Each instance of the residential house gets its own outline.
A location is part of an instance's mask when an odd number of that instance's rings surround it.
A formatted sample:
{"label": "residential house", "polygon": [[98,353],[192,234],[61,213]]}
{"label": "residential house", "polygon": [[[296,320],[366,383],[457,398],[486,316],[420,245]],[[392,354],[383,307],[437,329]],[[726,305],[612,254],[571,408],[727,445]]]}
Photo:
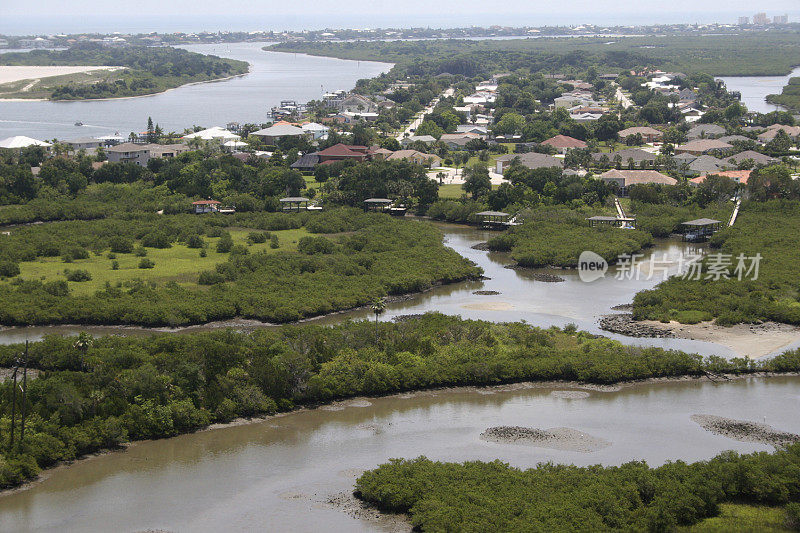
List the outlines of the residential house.
{"label": "residential house", "polygon": [[758,135],[758,140],[763,143],[768,143],[776,137],[779,131],[784,131],[792,140],[796,140],[800,135],[800,126],[789,126],[777,124],[768,127],[766,131]]}
{"label": "residential house", "polygon": [[0,148],[11,149],[20,149],[32,146],[40,146],[45,148],[48,150],[52,145],[49,143],[25,136],[13,136],[0,141]]}
{"label": "residential house", "polygon": [[365,161],[370,159],[369,149],[365,146],[349,145],[340,143],[317,152],[316,154],[319,158],[320,164],[344,160]]}
{"label": "residential house", "polygon": [[340,114],[346,117],[345,123],[349,123],[361,121],[371,122],[375,122],[379,117],[379,113],[375,112],[357,111],[344,111]]}
{"label": "residential house", "polygon": [[145,145],[149,150],[149,158],[168,158],[175,157],[183,153],[191,150],[191,148],[184,144],[167,144],[163,145],[159,144],[149,144]]}
{"label": "residential house", "polygon": [[496,158],[496,173],[501,174],[516,160],[523,166],[530,169],[543,168],[563,168],[563,160],[546,154],[531,152],[520,154],[509,154]]}
{"label": "residential house", "polygon": [[726,135],[726,129],[715,124],[700,124],[693,127],[688,132],[686,137],[690,140],[694,140],[703,138],[707,139],[711,139]]}
{"label": "residential house", "polygon": [[750,170],[735,170],[731,171],[716,172],[696,177],[689,180],[690,185],[697,186],[704,182],[708,175],[715,175],[729,178],[740,184],[746,185],[752,171]]}
{"label": "residential house", "polygon": [[386,160],[392,161],[395,160],[405,160],[431,168],[441,166],[441,158],[434,154],[423,153],[415,150],[399,150],[386,157]]}
{"label": "residential house", "polygon": [[298,160],[291,164],[290,168],[303,171],[312,171],[316,165],[320,163],[320,156],[315,152],[313,153],[305,154],[299,157]]}
{"label": "residential house", "polygon": [[404,137],[400,142],[403,147],[405,147],[412,143],[417,142],[422,142],[428,145],[436,142],[435,137],[428,135],[420,135],[418,136],[414,136]]}
{"label": "residential house", "polygon": [[273,144],[280,139],[288,137],[294,137],[309,136],[312,134],[299,127],[286,123],[281,124],[276,124],[270,127],[253,132],[251,135],[262,138],[266,144]]}
{"label": "residential house", "polygon": [[187,139],[197,139],[209,141],[214,140],[226,141],[231,140],[236,140],[240,139],[240,136],[222,127],[215,126],[211,128],[206,129],[186,135],[182,138]]}
{"label": "residential house", "polygon": [[685,174],[710,174],[733,169],[734,166],[721,159],[719,159],[710,155],[701,155],[689,163],[687,168],[683,170]]}
{"label": "residential house", "polygon": [[377,103],[362,95],[356,94],[351,94],[339,98],[327,100],[329,104],[340,113],[350,112],[369,113],[378,111],[378,107]]}
{"label": "residential house", "polygon": [[444,143],[451,150],[456,150],[463,149],[466,145],[466,144],[475,139],[480,139],[479,135],[472,133],[456,133],[454,134],[443,134],[439,140]]}
{"label": "residential house", "polygon": [[617,151],[608,153],[599,152],[592,154],[593,161],[598,161],[602,160],[604,156],[608,158],[609,163],[613,164],[618,160],[623,167],[627,167],[631,159],[638,168],[644,162],[648,165],[653,165],[657,157],[655,153],[650,152],[637,148],[628,148]]}
{"label": "residential house", "polygon": [[623,141],[630,136],[642,135],[642,140],[646,143],[652,143],[660,141],[663,135],[662,132],[654,128],[647,126],[649,127],[633,127],[622,130],[618,132],[618,138]]}
{"label": "residential house", "polygon": [[678,180],[653,170],[619,170],[613,169],[599,175],[597,178],[608,184],[615,184],[619,187],[621,195],[625,196],[632,185],[643,184],[652,184],[675,185]]}
{"label": "residential house", "polygon": [[483,136],[488,135],[488,131],[485,127],[473,125],[458,125],[456,129],[456,133],[474,133],[478,135]]}
{"label": "residential house", "polygon": [[679,98],[679,102],[686,103],[693,103],[697,101],[698,96],[692,89],[685,88],[678,93]]}
{"label": "residential house", "polygon": [[697,139],[676,147],[675,152],[676,154],[685,153],[689,153],[693,155],[698,156],[714,151],[728,150],[734,147],[727,143],[714,139]]}
{"label": "residential house", "polygon": [[752,160],[755,165],[762,165],[766,166],[780,162],[780,160],[751,150],[747,150],[736,154],[725,159],[738,165],[748,160]]}
{"label": "residential house", "polygon": [[87,138],[82,138],[74,139],[64,142],[70,146],[72,151],[87,150],[95,150],[100,147],[104,145],[104,142],[98,139],[86,137]]}
{"label": "residential house", "polygon": [[305,132],[310,136],[312,140],[319,140],[327,138],[330,128],[326,126],[313,122],[302,124],[301,129]]}
{"label": "residential house", "polygon": [[123,143],[106,149],[108,162],[133,163],[142,166],[146,166],[150,157],[150,152],[147,145],[130,143]]}
{"label": "residential house", "polygon": [[728,136],[719,137],[717,140],[731,144],[735,142],[745,142],[754,140],[742,135],[726,135]]}
{"label": "residential house", "polygon": [[146,166],[150,159],[175,157],[192,149],[184,144],[170,144],[166,145],[154,144],[145,144],[123,143],[106,149],[107,157],[109,162],[115,162],[132,163],[142,166]]}
{"label": "residential house", "polygon": [[563,154],[572,149],[582,149],[587,147],[587,145],[584,141],[563,135],[557,135],[542,142],[541,144],[554,147],[558,152]]}

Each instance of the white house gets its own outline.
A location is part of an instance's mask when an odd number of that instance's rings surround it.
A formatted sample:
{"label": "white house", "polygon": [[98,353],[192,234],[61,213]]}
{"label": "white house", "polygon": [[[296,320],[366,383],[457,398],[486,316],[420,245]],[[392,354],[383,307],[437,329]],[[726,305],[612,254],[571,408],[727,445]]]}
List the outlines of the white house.
{"label": "white house", "polygon": [[49,148],[52,144],[25,136],[15,136],[4,139],[0,142],[0,148],[13,149],[20,149],[32,146],[39,146]]}
{"label": "white house", "polygon": [[301,125],[301,129],[310,134],[313,140],[318,140],[326,138],[330,130],[330,128],[324,125],[312,122]]}
{"label": "white house", "polygon": [[195,138],[203,140],[237,140],[241,137],[221,127],[215,127],[217,126],[210,128],[184,136],[183,139],[193,139]]}

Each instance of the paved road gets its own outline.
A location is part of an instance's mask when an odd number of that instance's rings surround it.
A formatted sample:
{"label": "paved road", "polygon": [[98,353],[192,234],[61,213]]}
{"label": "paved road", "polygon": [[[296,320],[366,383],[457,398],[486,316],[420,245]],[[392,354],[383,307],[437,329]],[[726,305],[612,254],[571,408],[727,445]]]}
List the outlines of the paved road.
{"label": "paved road", "polygon": [[620,87],[617,87],[616,95],[616,99],[621,103],[622,107],[626,109],[632,107],[634,104],[630,98],[623,93]]}

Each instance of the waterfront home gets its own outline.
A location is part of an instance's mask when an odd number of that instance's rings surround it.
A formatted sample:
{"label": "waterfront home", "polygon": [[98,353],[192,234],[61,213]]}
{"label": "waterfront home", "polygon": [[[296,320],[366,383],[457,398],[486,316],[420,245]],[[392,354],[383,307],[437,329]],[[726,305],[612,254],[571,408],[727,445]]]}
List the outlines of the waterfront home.
{"label": "waterfront home", "polygon": [[509,166],[515,161],[521,165],[529,169],[544,168],[559,168],[563,167],[563,160],[546,154],[531,152],[519,154],[506,154],[496,159],[496,173],[502,175]]}
{"label": "waterfront home", "polygon": [[110,147],[106,150],[108,161],[113,163],[114,162],[133,163],[145,167],[151,158],[167,158],[174,157],[192,149],[184,144],[170,144],[166,145],[154,144],[145,144],[125,143]]}
{"label": "waterfront home", "polygon": [[627,195],[629,187],[640,184],[652,184],[675,185],[678,180],[653,170],[619,170],[613,169],[599,175],[597,178],[608,184],[614,184],[618,186],[620,190],[620,195],[625,196]]}
{"label": "waterfront home", "polygon": [[240,139],[240,136],[222,127],[215,126],[211,128],[206,129],[186,135],[182,138],[187,139],[197,139],[209,141],[212,140],[218,140],[223,141]]}
{"label": "waterfront home", "polygon": [[0,141],[0,148],[9,149],[16,149],[18,150],[32,146],[38,146],[43,147],[48,150],[52,145],[49,143],[25,136],[14,136],[1,140]]}
{"label": "waterfront home", "polygon": [[752,170],[734,170],[730,171],[714,172],[696,177],[689,180],[690,185],[697,186],[704,182],[708,175],[715,175],[725,177],[727,177],[740,184],[746,185],[751,174]]}
{"label": "waterfront home", "polygon": [[251,135],[262,139],[267,144],[274,144],[280,139],[290,137],[310,136],[311,134],[299,127],[286,123],[276,124],[270,127],[253,132]]}
{"label": "waterfront home", "polygon": [[542,142],[541,144],[554,147],[558,152],[564,154],[571,149],[583,149],[587,147],[587,144],[583,141],[569,136],[561,135],[557,135]]}

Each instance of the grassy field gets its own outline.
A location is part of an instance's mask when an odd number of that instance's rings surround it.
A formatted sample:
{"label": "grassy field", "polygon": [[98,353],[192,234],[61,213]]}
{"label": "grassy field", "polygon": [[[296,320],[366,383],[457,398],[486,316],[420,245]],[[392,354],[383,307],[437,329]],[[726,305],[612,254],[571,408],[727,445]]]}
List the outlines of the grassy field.
{"label": "grassy field", "polygon": [[439,197],[442,199],[456,199],[460,198],[464,193],[463,188],[461,184],[445,184],[439,186]]}
{"label": "grassy field", "polygon": [[691,527],[683,528],[678,531],[689,533],[744,533],[751,532],[774,533],[791,531],[784,526],[785,512],[780,508],[747,505],[741,504],[720,504],[721,511],[719,516],[706,519]]}
{"label": "grassy field", "polygon": [[[36,261],[20,263],[21,276],[26,279],[40,279],[44,281],[64,280],[64,269],[83,269],[91,274],[92,280],[84,282],[69,282],[70,290],[73,295],[90,295],[105,286],[106,282],[113,284],[140,279],[161,284],[170,281],[176,281],[181,285],[197,287],[197,279],[200,272],[213,269],[215,265],[227,260],[228,255],[216,252],[216,244],[219,238],[204,237],[208,245],[206,257],[200,257],[200,249],[191,249],[184,245],[176,243],[170,248],[163,249],[147,248],[147,258],[156,263],[153,269],[139,269],[138,265],[142,258],[130,253],[120,253],[115,255],[120,269],[112,271],[112,260],[108,258],[106,253],[99,255],[91,255],[89,259],[77,260],[71,263],[64,263],[59,257],[49,258],[40,258]],[[304,228],[269,232],[278,237],[280,248],[270,249],[270,242],[248,245],[247,234],[254,230],[240,229],[229,230],[235,243],[247,245],[250,253],[266,250],[273,251],[291,251],[296,249],[298,240],[309,233]]]}
{"label": "grassy field", "polygon": [[0,98],[31,99],[46,99],[50,97],[54,87],[61,85],[89,85],[99,82],[112,82],[121,76],[123,69],[115,70],[97,70],[89,72],[51,76],[38,79],[29,79],[0,84]]}

